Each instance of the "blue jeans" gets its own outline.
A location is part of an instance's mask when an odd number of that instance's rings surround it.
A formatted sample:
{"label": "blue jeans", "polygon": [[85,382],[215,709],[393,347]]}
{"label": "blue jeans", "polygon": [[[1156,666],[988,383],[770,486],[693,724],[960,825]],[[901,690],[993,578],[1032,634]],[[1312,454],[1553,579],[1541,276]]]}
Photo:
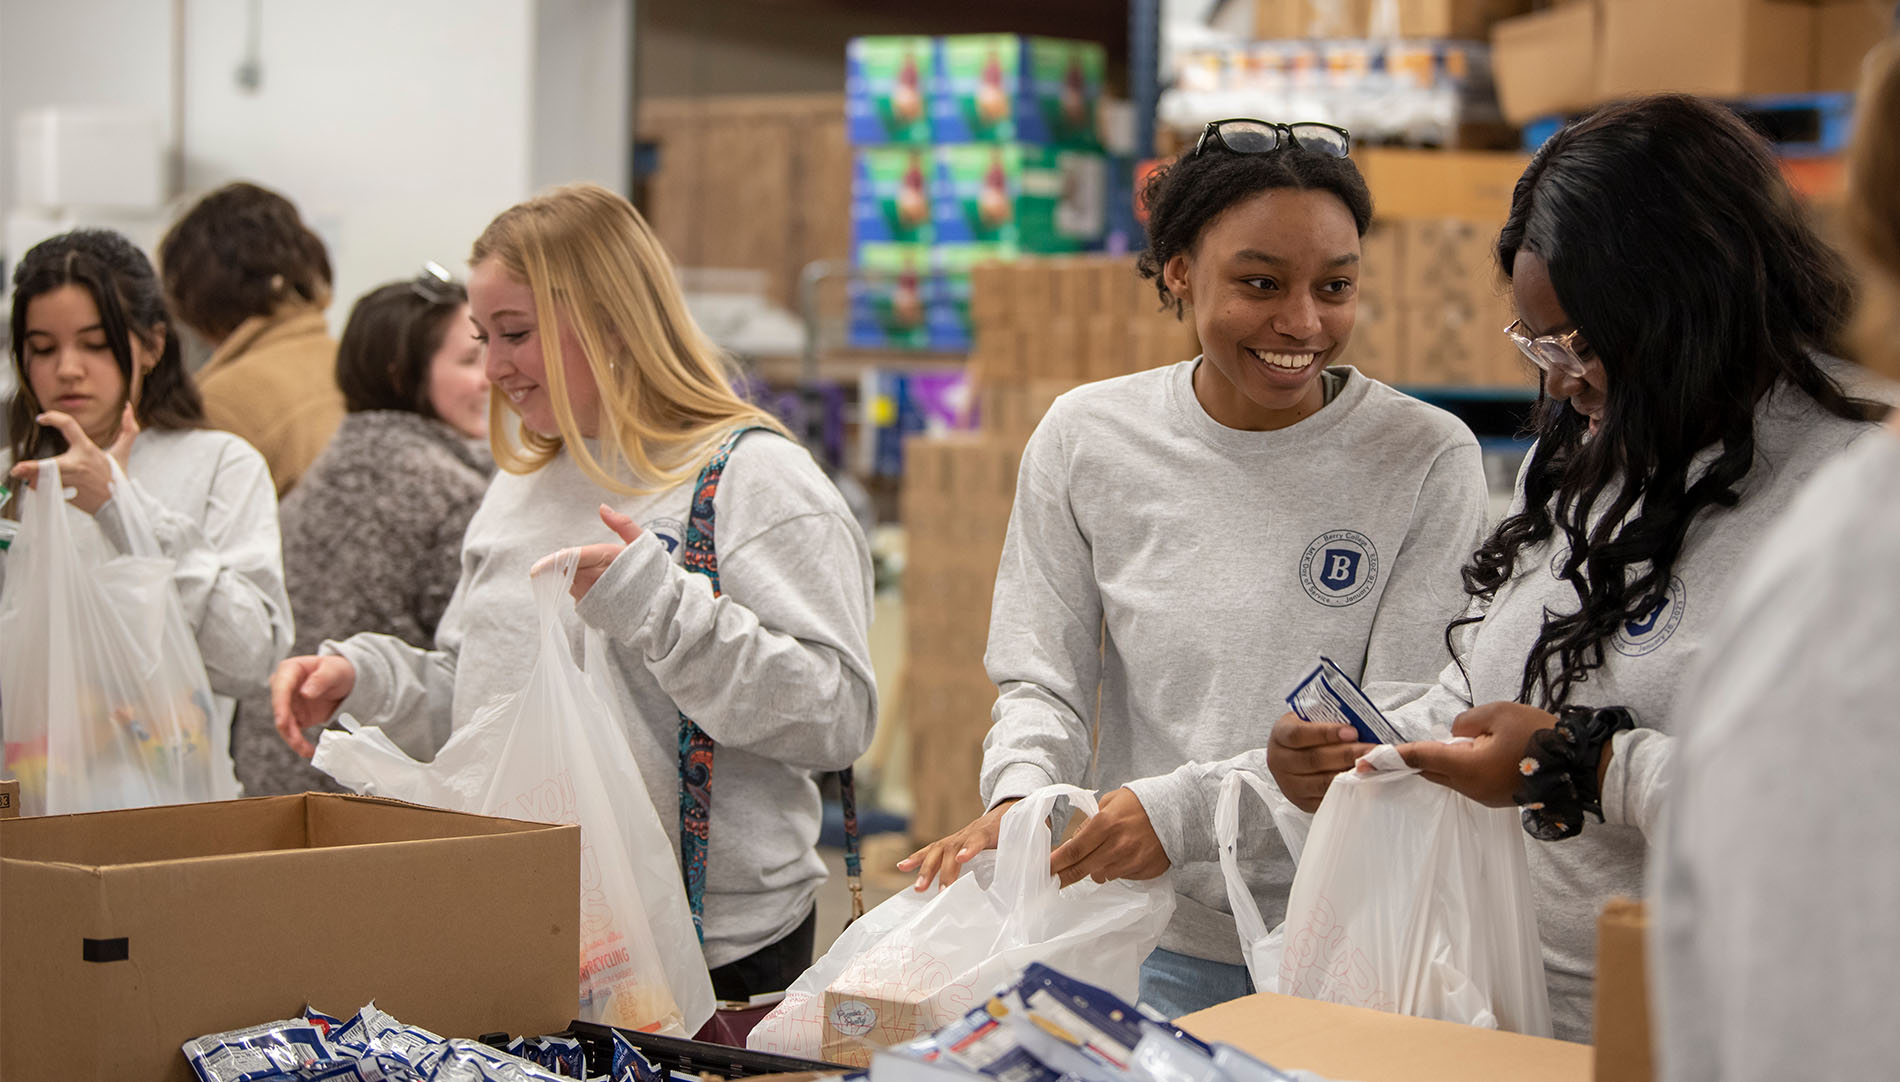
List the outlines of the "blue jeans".
{"label": "blue jeans", "polygon": [[1140,968],[1139,1001],[1172,1019],[1254,993],[1255,989],[1245,966],[1220,963],[1155,949]]}

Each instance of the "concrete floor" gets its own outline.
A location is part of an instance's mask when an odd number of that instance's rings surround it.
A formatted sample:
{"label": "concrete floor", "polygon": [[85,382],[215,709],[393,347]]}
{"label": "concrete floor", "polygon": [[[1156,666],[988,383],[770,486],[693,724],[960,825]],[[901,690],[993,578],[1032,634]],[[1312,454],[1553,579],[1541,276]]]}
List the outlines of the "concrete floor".
{"label": "concrete floor", "polygon": [[[843,870],[843,851],[838,849],[820,848],[819,852],[831,874],[818,894],[814,959],[822,957],[845,927],[850,910],[850,900]],[[875,835],[864,840],[864,900],[867,911],[890,897],[911,880],[888,866],[909,853],[900,835]],[[904,850],[892,855],[898,847]]]}

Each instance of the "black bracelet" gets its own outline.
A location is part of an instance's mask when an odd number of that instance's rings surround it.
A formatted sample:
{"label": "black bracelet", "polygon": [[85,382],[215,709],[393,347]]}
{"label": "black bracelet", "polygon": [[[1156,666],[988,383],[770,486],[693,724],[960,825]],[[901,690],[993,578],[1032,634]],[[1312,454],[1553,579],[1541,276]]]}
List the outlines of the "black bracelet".
{"label": "black bracelet", "polygon": [[1586,811],[1604,822],[1597,776],[1604,746],[1619,732],[1635,727],[1634,715],[1625,707],[1595,708],[1568,705],[1559,711],[1555,728],[1534,732],[1518,768],[1524,779],[1512,798],[1522,809],[1523,826],[1530,835],[1546,842],[1573,837],[1581,832]]}

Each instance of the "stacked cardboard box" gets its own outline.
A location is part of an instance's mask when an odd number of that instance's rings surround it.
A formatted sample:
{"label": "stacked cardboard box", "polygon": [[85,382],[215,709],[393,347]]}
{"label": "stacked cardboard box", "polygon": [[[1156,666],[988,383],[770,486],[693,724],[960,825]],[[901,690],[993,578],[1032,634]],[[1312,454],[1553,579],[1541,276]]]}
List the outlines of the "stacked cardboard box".
{"label": "stacked cardboard box", "polygon": [[1500,22],[1493,30],[1493,66],[1505,117],[1517,124],[1548,115],[1580,112],[1601,101],[1668,90],[1725,98],[1853,90],[1861,58],[1886,35],[1893,7],[1882,0],[1674,0],[1666,4],[1645,0],[1564,0],[1549,9]]}
{"label": "stacked cardboard box", "polygon": [[864,37],[849,42],[846,129],[853,146],[852,204],[854,279],[851,287],[849,336],[852,345],[961,351],[970,348],[969,279],[975,263],[1030,253],[1079,251],[1100,245],[1106,226],[1106,163],[1094,122],[1105,75],[1105,52],[1100,44],[1013,35],[968,35],[945,37]]}
{"label": "stacked cardboard box", "polygon": [[[1385,10],[1390,13],[1381,18],[1381,5],[1372,0],[1252,0],[1253,35],[1260,39],[1313,37],[1328,38],[1362,38],[1380,34],[1413,38],[1482,39],[1490,25],[1499,19],[1521,13],[1531,6],[1529,0],[1400,0]],[[1383,20],[1396,17],[1396,27]]]}

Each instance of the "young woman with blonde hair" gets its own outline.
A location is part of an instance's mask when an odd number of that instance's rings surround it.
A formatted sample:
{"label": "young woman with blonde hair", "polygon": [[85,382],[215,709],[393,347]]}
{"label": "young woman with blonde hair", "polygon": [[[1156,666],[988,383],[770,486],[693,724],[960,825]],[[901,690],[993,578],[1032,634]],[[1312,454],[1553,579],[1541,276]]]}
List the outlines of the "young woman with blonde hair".
{"label": "young woman with blonde hair", "polygon": [[[777,421],[733,391],[725,359],[689,316],[665,253],[634,207],[603,187],[578,185],[555,189],[497,216],[474,245],[468,288],[472,322],[495,390],[490,438],[500,469],[464,539],[460,585],[437,630],[435,651],[418,650],[385,635],[361,634],[282,664],[271,681],[277,728],[294,749],[310,754],[305,731],[344,711],[383,730],[413,754],[430,756],[480,705],[523,686],[532,663],[536,619],[529,573],[545,556],[580,545],[571,634],[594,626],[615,645],[610,676],[652,801],[664,824],[683,820],[690,897],[703,874],[703,944],[717,995],[728,1000],[785,988],[811,961],[814,895],[826,872],[815,852],[822,805],[813,772],[846,768],[869,745],[877,701],[867,642],[873,583],[867,543],[834,485]],[[707,780],[718,797],[703,821]]]}

